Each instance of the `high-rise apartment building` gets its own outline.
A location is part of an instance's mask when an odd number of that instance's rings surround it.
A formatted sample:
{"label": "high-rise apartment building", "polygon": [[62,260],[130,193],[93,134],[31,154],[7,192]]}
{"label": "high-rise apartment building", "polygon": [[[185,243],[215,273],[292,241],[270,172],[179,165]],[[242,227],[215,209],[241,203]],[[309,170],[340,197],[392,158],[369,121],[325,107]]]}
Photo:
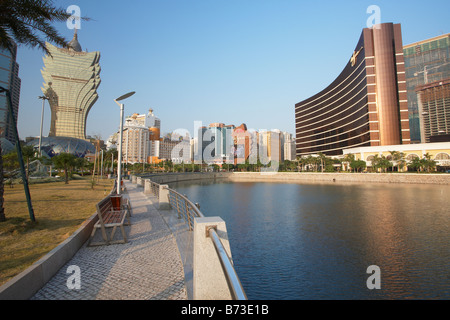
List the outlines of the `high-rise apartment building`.
{"label": "high-rise apartment building", "polygon": [[343,149],[360,146],[376,146],[406,144],[410,143],[406,83],[401,30],[400,24],[385,23],[363,29],[361,36],[355,49],[345,68],[333,83],[320,93],[295,105],[296,141],[297,156],[301,156],[320,152],[329,155],[342,155]]}
{"label": "high-rise apartment building", "polygon": [[232,163],[234,159],[234,142],[232,137],[235,126],[233,125],[226,125],[222,123],[212,123],[207,127],[203,126],[198,129],[199,140],[198,145],[198,150],[196,150],[195,159],[199,161],[201,159],[207,163],[212,164],[212,163],[221,164],[225,161]]}
{"label": "high-rise apartment building", "polygon": [[146,163],[148,159],[150,152],[150,141],[149,139],[150,133],[147,127],[146,127],[136,120],[136,117],[132,117],[126,119],[123,130],[123,138],[122,149],[124,162],[133,164],[136,163]]}
{"label": "high-rise apartment building", "polygon": [[86,139],[86,122],[88,114],[90,110],[98,98],[97,89],[100,84],[100,67],[99,63],[100,57],[100,52],[87,52],[83,51],[77,37],[76,28],[73,40],[69,43],[68,48],[59,48],[49,43],[45,44],[51,55],[44,56],[44,67],[41,72],[44,80],[42,91],[48,99],[51,111],[51,120],[49,136],[55,136],[72,137],[80,139]]}
{"label": "high-rise apartment building", "polygon": [[[240,126],[236,127],[233,131],[232,135],[234,144],[233,150],[235,151],[230,154],[231,157],[233,154],[235,159],[234,164],[241,164],[245,163],[249,159],[251,152],[256,150],[251,149],[256,147],[256,145],[253,145],[254,136],[247,130],[246,124],[241,124]],[[233,158],[230,157],[227,163],[233,163],[229,161]]]}
{"label": "high-rise apartment building", "polygon": [[287,132],[283,132],[284,140],[284,142],[282,146],[283,148],[283,156],[284,160],[292,161],[296,160],[295,140],[294,138],[293,140],[292,134]]}
{"label": "high-rise apartment building", "polygon": [[264,131],[259,133],[258,144],[259,142],[259,149],[258,156],[260,160],[264,165],[272,161],[279,163],[283,161],[283,152],[281,132],[278,130],[273,130],[271,131]]}
{"label": "high-rise apartment building", "polygon": [[448,82],[450,79],[450,35],[449,33],[404,46],[403,50],[404,54],[408,101],[409,117],[412,143],[421,143],[430,142],[430,137],[445,134],[449,134],[450,108],[448,104]]}
{"label": "high-rise apartment building", "polygon": [[[149,109],[148,114],[140,114],[136,113],[125,119],[122,149],[124,157],[124,161],[128,163],[158,163],[161,158],[161,153],[163,153],[166,158],[169,151],[167,144],[162,145],[162,139],[160,135],[161,122],[159,118],[153,113],[153,109]],[[107,143],[109,146],[116,145],[119,134],[115,133],[108,139]]]}
{"label": "high-rise apartment building", "polygon": [[450,78],[445,79],[446,80],[432,82],[421,86],[417,86],[415,90],[418,96],[418,109],[420,117],[420,131],[421,141],[425,143],[450,141]]}
{"label": "high-rise apartment building", "polygon": [[[9,91],[10,93],[14,119],[17,126],[17,121],[19,106],[20,91],[21,85],[21,80],[18,75],[19,71],[19,66],[16,61],[17,47],[15,43],[12,43],[11,51],[7,49],[0,49],[0,86]],[[15,141],[13,129],[13,123],[11,122],[7,99],[5,92],[0,93],[0,138],[4,138],[15,145]]]}

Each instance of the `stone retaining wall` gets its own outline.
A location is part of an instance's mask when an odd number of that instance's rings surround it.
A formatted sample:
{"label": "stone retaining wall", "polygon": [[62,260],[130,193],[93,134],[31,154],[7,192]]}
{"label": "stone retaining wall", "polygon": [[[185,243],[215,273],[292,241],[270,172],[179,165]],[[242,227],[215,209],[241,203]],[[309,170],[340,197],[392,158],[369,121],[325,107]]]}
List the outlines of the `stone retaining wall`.
{"label": "stone retaining wall", "polygon": [[302,182],[309,183],[322,182],[381,183],[396,183],[419,184],[435,184],[450,185],[450,174],[425,174],[403,173],[335,173],[283,172],[271,173],[249,172],[211,172],[209,173],[182,173],[158,174],[146,176],[148,178],[157,183],[162,184],[185,181],[219,179],[224,179],[236,182],[277,182],[298,183]]}
{"label": "stone retaining wall", "polygon": [[229,180],[239,182],[264,182],[274,181],[279,182],[342,182],[363,183],[396,183],[419,184],[441,184],[446,185],[450,184],[450,174],[421,174],[399,173],[306,173],[308,172],[300,173],[295,172],[291,173],[283,172],[271,174],[254,172],[233,172],[228,178]]}

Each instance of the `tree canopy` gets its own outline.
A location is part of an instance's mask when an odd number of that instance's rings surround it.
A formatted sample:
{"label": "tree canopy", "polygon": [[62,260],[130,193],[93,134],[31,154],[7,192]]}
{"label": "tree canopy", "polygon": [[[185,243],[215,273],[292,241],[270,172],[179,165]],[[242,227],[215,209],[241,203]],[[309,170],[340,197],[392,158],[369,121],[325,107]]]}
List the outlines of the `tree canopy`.
{"label": "tree canopy", "polygon": [[[64,22],[72,16],[63,8],[58,8],[54,6],[53,1],[49,0],[0,0],[0,47],[12,50],[12,41],[34,48],[36,47],[49,54],[45,44],[46,40],[62,47],[66,47],[68,42],[64,37],[60,35],[52,24],[56,22]],[[81,18],[84,20],[90,20],[87,18]]]}

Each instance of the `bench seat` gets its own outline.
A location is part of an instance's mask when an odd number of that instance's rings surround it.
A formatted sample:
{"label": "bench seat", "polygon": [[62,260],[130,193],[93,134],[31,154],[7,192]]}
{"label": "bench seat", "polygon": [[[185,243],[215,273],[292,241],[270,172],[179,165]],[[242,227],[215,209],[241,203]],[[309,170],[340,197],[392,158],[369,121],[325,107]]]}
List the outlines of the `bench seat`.
{"label": "bench seat", "polygon": [[[120,243],[126,243],[127,239],[124,227],[126,225],[130,225],[130,220],[131,212],[128,200],[126,199],[125,203],[121,203],[120,207],[116,208],[113,205],[112,199],[110,199],[116,195],[109,195],[101,200],[96,206],[98,219],[93,228],[88,244],[88,246],[106,245]],[[97,242],[92,242],[96,232],[100,228],[103,241]],[[117,240],[113,240],[117,228],[121,229],[122,239]],[[113,229],[108,233],[106,230]]]}

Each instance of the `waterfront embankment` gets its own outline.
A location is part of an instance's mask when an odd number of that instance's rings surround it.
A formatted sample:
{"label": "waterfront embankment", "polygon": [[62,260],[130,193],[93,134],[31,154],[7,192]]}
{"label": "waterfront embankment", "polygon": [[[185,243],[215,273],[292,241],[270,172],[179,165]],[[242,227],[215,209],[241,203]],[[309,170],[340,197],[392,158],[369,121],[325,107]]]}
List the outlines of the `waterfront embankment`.
{"label": "waterfront embankment", "polygon": [[278,172],[274,173],[256,172],[210,172],[208,173],[175,173],[147,175],[142,178],[149,178],[153,181],[159,183],[170,183],[195,180],[206,180],[215,179],[226,180],[234,182],[275,182],[298,183],[392,183],[415,184],[427,184],[450,185],[450,174],[426,174],[422,173],[418,174],[412,173],[342,173],[298,172]]}

